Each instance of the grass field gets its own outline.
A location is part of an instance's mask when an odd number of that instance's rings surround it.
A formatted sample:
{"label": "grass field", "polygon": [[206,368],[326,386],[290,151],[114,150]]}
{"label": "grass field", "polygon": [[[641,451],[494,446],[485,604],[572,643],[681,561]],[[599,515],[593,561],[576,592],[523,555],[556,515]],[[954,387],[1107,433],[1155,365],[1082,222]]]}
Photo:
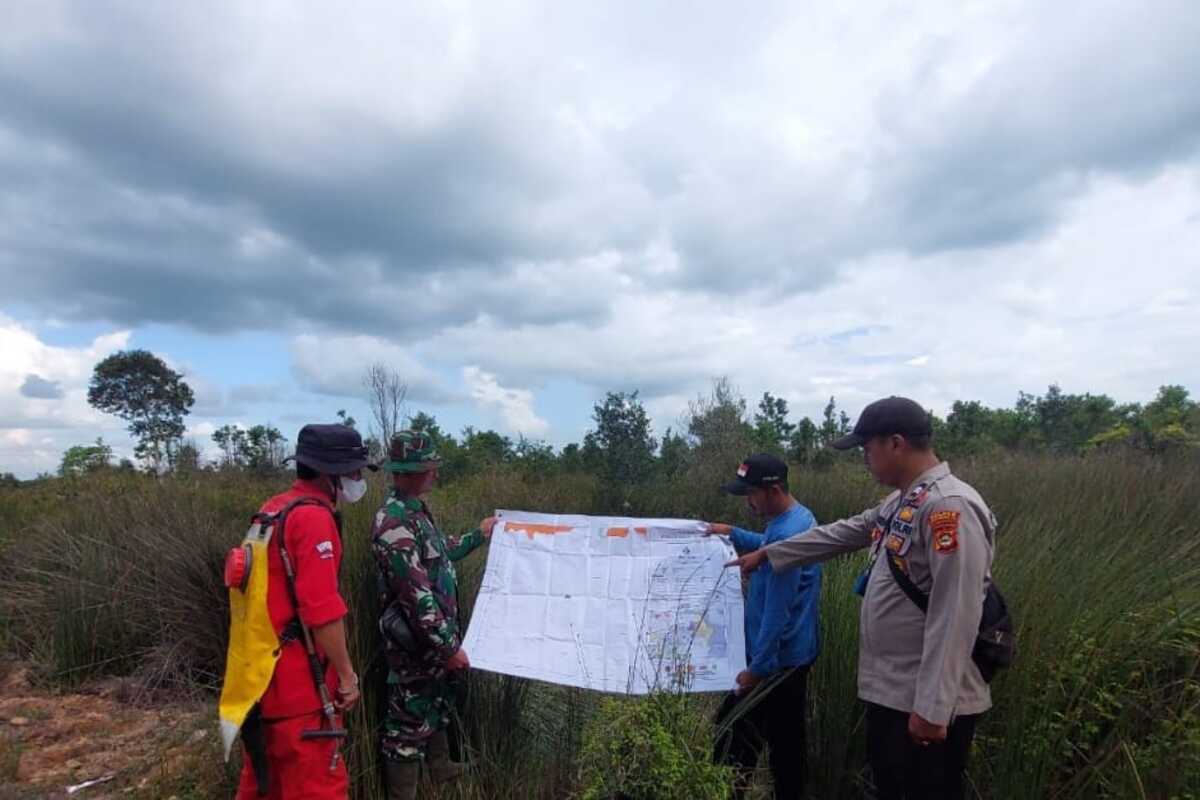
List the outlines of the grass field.
{"label": "grass field", "polygon": [[[1200,473],[1195,460],[1153,460],[1135,455],[1099,454],[1085,458],[1004,456],[954,466],[988,498],[1001,522],[994,573],[1012,603],[1019,627],[1019,663],[995,683],[996,708],[980,727],[970,780],[984,798],[1098,797],[1196,798],[1200,795]],[[0,631],[11,654],[34,662],[46,682],[65,688],[113,673],[214,700],[223,661],[226,612],[219,564],[262,499],[288,483],[242,475],[204,473],[163,479],[114,474],[0,491]],[[476,672],[463,685],[460,728],[476,769],[468,782],[430,797],[553,798],[584,794],[606,755],[612,733],[623,715],[655,728],[674,771],[640,761],[661,789],[645,796],[682,796],[669,782],[694,780],[705,753],[713,697],[670,698],[657,716],[580,691]],[[850,589],[858,563],[849,559],[827,566],[822,601],[823,649],[810,683],[811,795],[820,798],[855,798],[864,792],[862,711],[854,687],[858,601]],[[499,471],[468,478],[435,493],[432,503],[447,531],[460,532],[497,507],[603,514],[609,493],[588,475],[565,475],[540,479]],[[733,458],[633,489],[626,514],[689,517],[751,524],[740,506],[713,488]],[[344,586],[352,604],[354,658],[367,682],[379,682],[383,670],[374,650],[372,567],[367,554],[368,518],[383,492],[377,484],[368,498],[347,512]],[[884,494],[857,466],[841,465],[827,471],[795,471],[793,493],[824,521],[870,506]],[[349,757],[359,797],[379,797],[373,737],[379,695],[373,683],[354,722]],[[229,796],[226,773],[203,748],[194,774],[207,776],[212,798]],[[484,558],[482,551],[464,561],[464,610],[469,612]]]}

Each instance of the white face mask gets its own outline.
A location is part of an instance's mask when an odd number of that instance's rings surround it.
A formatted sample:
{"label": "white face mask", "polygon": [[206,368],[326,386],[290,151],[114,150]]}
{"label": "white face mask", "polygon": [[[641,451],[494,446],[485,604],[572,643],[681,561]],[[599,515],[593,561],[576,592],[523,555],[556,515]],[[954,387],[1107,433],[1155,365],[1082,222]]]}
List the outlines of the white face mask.
{"label": "white face mask", "polygon": [[341,477],[339,481],[338,494],[339,499],[345,502],[352,504],[358,502],[366,494],[367,488],[367,483],[365,479],[352,479],[345,477]]}

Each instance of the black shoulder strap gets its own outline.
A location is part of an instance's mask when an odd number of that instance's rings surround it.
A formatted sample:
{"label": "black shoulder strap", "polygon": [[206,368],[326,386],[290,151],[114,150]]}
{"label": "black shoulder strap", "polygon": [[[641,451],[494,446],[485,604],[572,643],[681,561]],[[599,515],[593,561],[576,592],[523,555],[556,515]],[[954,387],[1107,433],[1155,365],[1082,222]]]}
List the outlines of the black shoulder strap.
{"label": "black shoulder strap", "polygon": [[329,505],[313,497],[300,497],[290,502],[279,511],[272,514],[257,513],[253,518],[258,519],[265,524],[269,523],[279,526],[273,539],[282,553],[288,553],[285,537],[285,528],[287,516],[295,507],[308,505],[322,507],[329,511],[334,519],[339,538],[341,537],[342,527],[342,519],[340,513]]}
{"label": "black shoulder strap", "polygon": [[328,504],[312,497],[300,497],[290,502],[277,512],[270,514],[257,513],[254,518],[278,525],[278,546],[286,551],[286,545],[284,539],[284,530],[287,517],[292,510],[299,506],[316,506],[324,508],[330,512],[334,519],[336,528],[340,538],[342,529],[342,515]]}
{"label": "black shoulder strap", "polygon": [[908,597],[923,613],[927,612],[929,597],[918,588],[900,566],[895,555],[890,552],[885,556],[892,575],[896,582]]}
{"label": "black shoulder strap", "polygon": [[[895,517],[904,506],[906,498],[906,494],[902,492],[896,509],[888,519],[879,546],[886,551],[885,556],[891,573],[894,579],[906,595],[923,613],[927,613],[929,600],[928,595],[920,590],[900,566],[895,555],[886,549],[885,541]],[[926,491],[939,481],[940,477],[927,482],[922,488]]]}
{"label": "black shoulder strap", "polygon": [[[277,512],[270,514],[262,512],[255,514],[252,518],[264,524],[278,525],[278,529],[273,539],[279,549],[281,557],[285,563],[285,578],[293,608],[299,609],[299,602],[285,537],[285,527],[288,514],[296,507],[307,505],[323,507],[329,511],[333,516],[339,537],[341,536],[342,520],[339,512],[325,503],[312,497],[301,497],[290,502]],[[286,645],[301,638],[302,634],[300,618],[296,616],[286,624],[280,635],[280,645]]]}

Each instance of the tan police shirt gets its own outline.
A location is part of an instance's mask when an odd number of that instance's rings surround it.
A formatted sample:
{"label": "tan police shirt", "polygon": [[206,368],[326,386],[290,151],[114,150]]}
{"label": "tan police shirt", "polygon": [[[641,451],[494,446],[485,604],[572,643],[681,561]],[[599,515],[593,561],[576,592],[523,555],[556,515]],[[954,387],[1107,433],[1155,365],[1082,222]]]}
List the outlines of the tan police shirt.
{"label": "tan police shirt", "polygon": [[[905,712],[913,711],[934,724],[948,724],[953,716],[981,713],[991,707],[990,691],[971,656],[982,613],[983,601],[990,579],[996,521],[983,499],[971,486],[952,475],[945,462],[922,474],[905,492],[894,492],[879,506],[854,517],[814,528],[764,548],[775,572],[824,560],[870,546],[873,558],[860,617],[858,679],[859,696],[863,700]],[[923,613],[897,584],[886,561],[887,552],[894,553],[912,581],[929,596],[928,613]]]}

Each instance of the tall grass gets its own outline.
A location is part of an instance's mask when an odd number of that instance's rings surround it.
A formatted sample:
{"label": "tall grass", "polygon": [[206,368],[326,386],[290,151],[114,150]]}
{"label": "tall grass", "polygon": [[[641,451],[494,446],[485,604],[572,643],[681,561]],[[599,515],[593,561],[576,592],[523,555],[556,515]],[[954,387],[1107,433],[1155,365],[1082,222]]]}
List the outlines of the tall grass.
{"label": "tall grass", "polygon": [[[1195,461],[1156,461],[1130,455],[1098,455],[1077,460],[1011,456],[955,465],[956,472],[979,488],[1001,521],[994,572],[1017,614],[1019,662],[993,685],[996,707],[981,724],[970,777],[981,797],[1200,797],[1200,495],[1200,472]],[[205,474],[178,480],[116,475],[0,492],[0,625],[10,649],[38,662],[47,678],[69,685],[105,673],[135,674],[147,683],[210,693],[217,688],[225,649],[226,601],[219,570],[224,551],[241,537],[249,515],[264,498],[286,486],[286,479],[268,480]],[[458,731],[475,772],[455,790],[430,790],[426,797],[555,798],[578,792],[584,730],[604,730],[600,699],[593,693],[483,673],[472,673],[462,685]],[[730,453],[627,493],[631,508],[607,508],[609,493],[588,476],[529,477],[502,471],[468,478],[434,494],[432,504],[447,532],[463,532],[498,506],[565,512],[691,517],[753,525],[742,506],[714,488],[741,455]],[[810,677],[809,735],[812,797],[857,798],[866,786],[861,706],[855,700],[858,600],[850,588],[861,561],[849,557],[825,566],[822,602],[822,652]],[[375,752],[383,670],[375,640],[373,567],[367,551],[369,518],[384,489],[373,485],[371,495],[346,513],[343,585],[351,605],[352,652],[367,685],[363,708],[353,716],[348,758],[359,797],[381,797]],[[858,467],[841,465],[829,471],[795,471],[792,492],[823,521],[860,511],[884,495]],[[463,614],[468,617],[485,557],[482,550],[460,563]],[[705,703],[694,703],[695,727],[709,726]]]}

